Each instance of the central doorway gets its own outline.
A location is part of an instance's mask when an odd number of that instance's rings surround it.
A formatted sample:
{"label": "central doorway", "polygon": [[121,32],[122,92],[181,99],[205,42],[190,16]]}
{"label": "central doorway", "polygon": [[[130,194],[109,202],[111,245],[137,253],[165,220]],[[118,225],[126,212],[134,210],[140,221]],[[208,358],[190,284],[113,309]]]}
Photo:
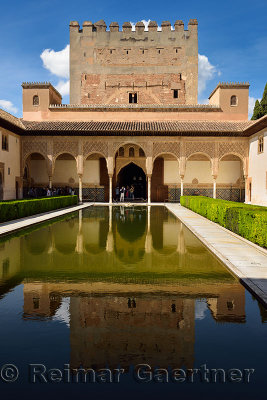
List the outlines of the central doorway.
{"label": "central doorway", "polygon": [[118,175],[117,181],[117,185],[118,185],[120,189],[123,185],[126,189],[131,187],[132,185],[134,188],[134,199],[137,200],[144,200],[147,198],[146,177],[145,173],[144,173],[143,169],[136,165],[135,163],[131,162],[131,163],[121,169]]}

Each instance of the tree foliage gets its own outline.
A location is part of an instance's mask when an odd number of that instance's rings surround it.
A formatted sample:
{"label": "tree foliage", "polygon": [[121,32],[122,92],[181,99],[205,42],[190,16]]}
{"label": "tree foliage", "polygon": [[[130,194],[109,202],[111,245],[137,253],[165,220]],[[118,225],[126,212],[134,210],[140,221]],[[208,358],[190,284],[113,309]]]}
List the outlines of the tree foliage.
{"label": "tree foliage", "polygon": [[267,114],[267,85],[266,83],[265,87],[261,101],[259,103],[259,100],[256,100],[253,113],[252,120],[256,120]]}

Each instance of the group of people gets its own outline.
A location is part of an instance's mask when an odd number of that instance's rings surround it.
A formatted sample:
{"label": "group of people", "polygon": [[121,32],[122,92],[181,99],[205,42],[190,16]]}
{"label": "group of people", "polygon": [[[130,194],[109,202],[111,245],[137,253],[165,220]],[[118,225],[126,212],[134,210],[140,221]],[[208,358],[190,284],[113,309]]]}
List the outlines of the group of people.
{"label": "group of people", "polygon": [[45,197],[69,195],[73,195],[75,194],[74,189],[70,187],[60,188],[61,187],[56,188],[42,187],[44,188],[38,187],[31,187],[28,191],[28,197],[32,198]]}
{"label": "group of people", "polygon": [[133,185],[130,186],[132,187],[126,186],[127,187],[123,186],[121,188],[118,186],[116,186],[115,191],[116,199],[115,199],[118,203],[118,201],[123,202],[127,199],[128,200],[134,200],[134,192],[135,190]]}

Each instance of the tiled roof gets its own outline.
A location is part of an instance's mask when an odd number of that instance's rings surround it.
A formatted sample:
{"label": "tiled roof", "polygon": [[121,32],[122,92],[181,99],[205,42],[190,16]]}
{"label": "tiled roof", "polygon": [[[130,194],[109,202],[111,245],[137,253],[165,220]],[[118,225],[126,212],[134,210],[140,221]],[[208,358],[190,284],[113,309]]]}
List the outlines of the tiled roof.
{"label": "tiled roof", "polygon": [[28,135],[32,133],[42,135],[56,134],[59,135],[83,135],[122,135],[126,134],[135,135],[143,135],[150,134],[162,136],[163,135],[192,135],[194,136],[212,134],[224,136],[243,136],[243,131],[252,125],[253,121],[180,121],[158,122],[136,122],[132,121],[128,122],[99,122],[93,121],[83,122],[61,121],[44,121],[40,122],[22,121],[25,127]]}
{"label": "tiled roof", "polygon": [[24,129],[24,125],[22,123],[20,119],[1,109],[0,110],[0,120],[4,121],[11,124],[23,129]]}

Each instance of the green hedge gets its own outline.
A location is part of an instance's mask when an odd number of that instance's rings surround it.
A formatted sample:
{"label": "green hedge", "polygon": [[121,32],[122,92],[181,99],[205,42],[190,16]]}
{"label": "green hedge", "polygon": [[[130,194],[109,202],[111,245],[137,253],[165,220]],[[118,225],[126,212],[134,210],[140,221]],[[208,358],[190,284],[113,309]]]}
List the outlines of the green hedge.
{"label": "green hedge", "polygon": [[217,199],[214,199],[202,196],[181,196],[180,201],[181,205],[186,207],[207,218],[212,221],[217,223],[226,228],[255,243],[263,247],[267,247],[267,207],[246,204]]}
{"label": "green hedge", "polygon": [[15,200],[15,201],[0,202],[0,222],[4,222],[25,217],[32,215],[41,213],[70,206],[77,204],[78,200],[76,195],[72,196],[65,196],[51,197],[36,199]]}

